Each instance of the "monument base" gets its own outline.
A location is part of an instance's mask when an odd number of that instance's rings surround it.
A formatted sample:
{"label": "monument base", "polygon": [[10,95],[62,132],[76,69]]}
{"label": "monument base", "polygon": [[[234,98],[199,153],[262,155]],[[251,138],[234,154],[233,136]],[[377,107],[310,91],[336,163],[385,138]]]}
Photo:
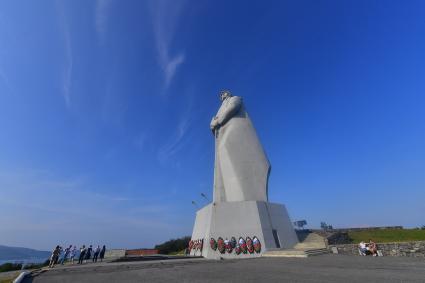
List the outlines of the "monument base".
{"label": "monument base", "polygon": [[[292,249],[298,242],[297,237],[284,205],[260,201],[243,201],[239,202],[223,202],[210,204],[197,211],[195,223],[192,236],[192,243],[195,243],[190,251],[190,255],[201,256],[211,259],[228,258],[241,258],[258,257],[268,250],[273,249]],[[234,245],[230,252],[228,250],[224,252],[219,248],[215,249],[210,243],[211,239],[217,242],[221,239],[231,241],[233,236],[238,244],[241,238],[245,240],[257,238],[261,245],[261,249],[254,251],[238,252]]]}

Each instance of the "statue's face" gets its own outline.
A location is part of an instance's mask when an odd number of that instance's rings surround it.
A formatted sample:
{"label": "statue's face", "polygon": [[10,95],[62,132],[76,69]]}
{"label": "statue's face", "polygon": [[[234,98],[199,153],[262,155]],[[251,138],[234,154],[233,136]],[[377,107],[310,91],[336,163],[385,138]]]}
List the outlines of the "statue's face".
{"label": "statue's face", "polygon": [[220,94],[220,98],[222,102],[223,101],[228,97],[230,97],[230,94],[226,91],[227,92],[223,92]]}

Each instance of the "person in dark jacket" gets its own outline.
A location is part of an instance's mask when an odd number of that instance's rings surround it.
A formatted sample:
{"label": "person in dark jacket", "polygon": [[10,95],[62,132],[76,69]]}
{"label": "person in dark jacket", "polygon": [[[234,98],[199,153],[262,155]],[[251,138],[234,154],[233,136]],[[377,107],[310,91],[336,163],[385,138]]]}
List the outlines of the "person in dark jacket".
{"label": "person in dark jacket", "polygon": [[104,244],[100,252],[99,257],[101,261],[102,262],[105,255],[106,247]]}
{"label": "person in dark jacket", "polygon": [[53,268],[56,263],[60,253],[60,246],[58,245],[52,252],[50,259],[49,267],[52,268]]}
{"label": "person in dark jacket", "polygon": [[100,253],[100,249],[101,251],[99,244],[96,249],[94,251],[93,257],[92,261],[95,262],[97,262],[99,253]]}
{"label": "person in dark jacket", "polygon": [[91,244],[87,250],[86,254],[85,259],[88,260],[91,258],[92,252],[93,248],[92,250],[92,246]]}
{"label": "person in dark jacket", "polygon": [[78,264],[82,264],[85,257],[86,251],[85,245],[84,245],[80,248],[80,252]]}

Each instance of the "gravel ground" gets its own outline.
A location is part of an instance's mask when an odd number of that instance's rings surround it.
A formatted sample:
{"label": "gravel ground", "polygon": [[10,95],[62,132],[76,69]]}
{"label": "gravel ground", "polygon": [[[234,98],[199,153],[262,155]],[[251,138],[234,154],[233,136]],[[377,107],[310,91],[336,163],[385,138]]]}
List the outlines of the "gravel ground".
{"label": "gravel ground", "polygon": [[23,282],[83,282],[215,282],[345,282],[425,282],[425,258],[366,257],[335,255],[323,255],[309,258],[263,258],[239,260],[231,260],[213,261],[201,259],[174,260],[116,263],[87,264],[82,266],[71,266],[55,268],[42,273],[32,278],[28,278]]}

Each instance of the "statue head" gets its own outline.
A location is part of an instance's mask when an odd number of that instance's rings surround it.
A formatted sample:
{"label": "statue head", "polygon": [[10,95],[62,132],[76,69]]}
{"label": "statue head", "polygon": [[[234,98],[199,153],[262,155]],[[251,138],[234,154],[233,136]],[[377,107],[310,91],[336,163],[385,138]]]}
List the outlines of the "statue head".
{"label": "statue head", "polygon": [[232,96],[229,90],[224,90],[220,91],[220,97],[221,101],[223,101],[227,98]]}

